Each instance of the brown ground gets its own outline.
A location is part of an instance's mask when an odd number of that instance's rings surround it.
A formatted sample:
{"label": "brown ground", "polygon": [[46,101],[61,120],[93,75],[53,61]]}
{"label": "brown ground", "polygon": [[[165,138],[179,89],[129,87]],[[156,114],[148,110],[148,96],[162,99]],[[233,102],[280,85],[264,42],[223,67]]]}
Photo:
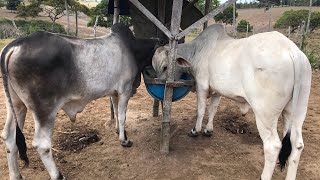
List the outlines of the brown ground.
{"label": "brown ground", "polygon": [[[186,135],[195,124],[196,118],[196,99],[195,94],[191,93],[179,102],[173,104],[171,131],[172,132],[170,154],[166,156],[159,153],[159,148],[161,120],[161,112],[159,117],[152,117],[152,98],[148,94],[142,85],[136,94],[130,101],[127,116],[127,129],[129,138],[135,143],[132,148],[121,148],[114,127],[114,122],[110,120],[110,106],[108,98],[103,98],[90,103],[83,112],[79,114],[76,123],[71,123],[62,111],[57,116],[53,139],[53,144],[55,161],[62,173],[70,179],[82,180],[93,179],[215,179],[220,180],[241,179],[245,180],[258,179],[262,171],[264,160],[263,156],[262,143],[259,137],[252,112],[244,118],[240,116],[240,112],[233,101],[223,99],[214,121],[214,136],[210,138],[200,136],[196,138],[191,138]],[[303,180],[320,180],[320,123],[319,119],[320,113],[320,72],[314,70],[311,96],[309,103],[308,114],[303,129],[305,146],[299,166],[298,179]],[[27,141],[30,166],[26,168],[21,168],[22,174],[28,179],[43,180],[49,177],[38,155],[31,145],[34,129],[34,122],[28,113],[24,131]],[[8,170],[3,141],[0,141],[0,179],[8,179]],[[6,113],[3,89],[0,93],[0,129],[3,129]],[[274,179],[285,179],[285,172],[280,172],[279,168],[275,168]],[[208,117],[205,117],[204,126]]]}
{"label": "brown ground", "polygon": [[[114,128],[114,122],[110,120],[110,114],[108,98],[103,98],[93,102],[79,115],[76,123],[71,123],[62,111],[58,114],[54,131],[53,140],[54,156],[59,169],[70,179],[220,179],[258,179],[263,167],[263,156],[262,143],[259,137],[252,112],[244,118],[240,117],[240,113],[235,103],[227,99],[223,99],[214,121],[214,136],[210,138],[204,137],[191,138],[186,135],[195,124],[196,106],[195,94],[191,93],[185,98],[173,105],[171,151],[168,156],[159,154],[159,144],[161,117],[152,117],[152,99],[146,91],[144,86],[140,86],[138,93],[130,101],[127,116],[127,130],[130,139],[135,142],[132,148],[122,148],[119,143]],[[313,74],[313,82],[307,117],[303,130],[305,149],[301,158],[298,174],[298,179],[304,180],[309,179],[320,179],[320,158],[319,154],[320,148],[320,123],[319,119],[320,111],[320,96],[319,92],[320,86],[320,72],[316,70]],[[29,167],[22,169],[22,174],[29,179],[49,179],[48,175],[35,150],[30,147],[34,130],[34,122],[28,113],[24,132],[27,140],[29,157],[31,162]],[[8,179],[8,171],[3,141],[0,145],[0,169],[3,179]],[[0,127],[3,127],[6,114],[3,91],[0,91],[1,113]],[[102,140],[85,147],[86,140],[95,141],[96,137],[92,137],[89,133],[97,133]],[[285,173],[276,168],[273,179],[284,179]]]}

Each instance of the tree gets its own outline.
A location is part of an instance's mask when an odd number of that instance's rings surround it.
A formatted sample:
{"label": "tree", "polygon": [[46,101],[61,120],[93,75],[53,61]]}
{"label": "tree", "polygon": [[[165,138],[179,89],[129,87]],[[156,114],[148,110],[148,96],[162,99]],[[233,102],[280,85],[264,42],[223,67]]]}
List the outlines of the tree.
{"label": "tree", "polygon": [[78,33],[78,11],[79,11],[87,15],[88,16],[90,16],[91,12],[89,8],[87,6],[83,5],[78,2],[74,0],[67,0],[68,5],[71,6],[71,11],[75,12],[76,24],[76,31],[75,33],[77,37]]}
{"label": "tree", "polygon": [[237,27],[237,31],[240,32],[247,32],[247,26],[248,28],[248,32],[252,32],[253,27],[252,25],[251,27],[249,22],[245,20],[241,20],[238,24]]}
{"label": "tree", "polygon": [[[289,28],[287,27],[291,26],[291,32],[293,32],[301,25],[302,21],[303,21],[307,22],[308,14],[308,10],[299,10],[293,11],[295,10],[291,10],[283,13],[283,14],[277,21],[274,27],[277,28]],[[314,31],[314,30],[320,26],[320,12],[313,12],[311,13],[310,26],[310,32]]]}
{"label": "tree", "polygon": [[44,0],[43,3],[45,5],[44,9],[43,9],[46,14],[46,16],[50,18],[53,23],[55,23],[55,21],[65,15],[64,12],[65,8],[64,4],[64,0]]}
{"label": "tree", "polygon": [[7,6],[6,5],[5,1],[4,0],[0,0],[0,8]]}
{"label": "tree", "polygon": [[20,4],[20,0],[7,0],[6,9],[9,10],[13,11],[17,10],[17,6]]}
{"label": "tree", "polygon": [[[210,6],[209,8],[209,12],[213,10],[219,6],[220,2],[219,0],[211,0]],[[202,12],[204,12],[205,6],[205,0],[200,0],[195,4],[198,9]]]}
{"label": "tree", "polygon": [[34,1],[36,0],[32,1],[29,5],[25,5],[25,3],[22,3],[18,5],[17,10],[17,16],[20,17],[26,18],[29,17],[33,17],[33,18],[39,15],[39,14],[42,10],[41,6],[40,8],[41,3],[38,1]]}
{"label": "tree", "polygon": [[[91,17],[90,21],[88,22],[87,26],[94,26],[96,19],[98,16],[98,21],[97,25],[103,27],[109,27],[112,25],[113,21],[113,15],[111,14],[106,14],[106,10],[108,9],[108,0],[101,0],[101,2],[95,7],[91,9],[90,17]],[[120,16],[120,22],[127,25],[131,25],[131,18],[127,16]]]}
{"label": "tree", "polygon": [[[215,21],[219,23],[232,24],[233,22],[233,6],[229,6],[229,7],[225,9],[225,10],[214,17]],[[235,15],[236,19],[238,17],[238,13],[236,11]]]}

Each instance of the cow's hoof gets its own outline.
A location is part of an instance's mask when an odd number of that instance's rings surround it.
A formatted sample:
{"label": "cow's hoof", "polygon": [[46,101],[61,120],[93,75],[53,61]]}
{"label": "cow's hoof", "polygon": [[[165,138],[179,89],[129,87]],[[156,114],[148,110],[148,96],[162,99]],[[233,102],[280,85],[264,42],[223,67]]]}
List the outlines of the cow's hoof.
{"label": "cow's hoof", "polygon": [[131,147],[133,144],[133,142],[129,140],[123,140],[125,141],[121,141],[121,145],[124,147]]}
{"label": "cow's hoof", "polygon": [[58,180],[67,180],[67,178],[65,176],[64,177],[60,171],[59,174]]}
{"label": "cow's hoof", "polygon": [[210,131],[206,129],[204,129],[204,131],[202,133],[203,136],[207,137],[211,137],[213,135],[213,131]]}
{"label": "cow's hoof", "polygon": [[188,134],[189,137],[198,137],[199,135],[199,134],[195,129],[194,127]]}

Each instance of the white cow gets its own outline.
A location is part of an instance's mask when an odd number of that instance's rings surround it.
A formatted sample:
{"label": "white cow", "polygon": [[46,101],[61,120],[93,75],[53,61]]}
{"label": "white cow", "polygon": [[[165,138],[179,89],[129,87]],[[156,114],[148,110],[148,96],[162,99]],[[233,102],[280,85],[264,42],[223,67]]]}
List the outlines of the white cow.
{"label": "white cow", "polygon": [[[309,94],[310,93],[312,70],[309,62],[307,58],[294,43],[279,32],[270,32],[257,34],[247,38],[239,39],[234,39],[228,36],[221,25],[212,25],[206,29],[195,39],[188,43],[178,45],[176,62],[181,67],[191,67],[191,73],[195,77],[196,83],[198,116],[196,126],[192,129],[191,133],[196,135],[201,131],[202,123],[205,112],[207,95],[211,97],[208,109],[209,115],[209,120],[203,134],[210,135],[213,131],[213,118],[216,112],[221,96],[229,98],[241,103],[241,110],[246,111],[251,107],[255,115],[257,127],[260,135],[263,141],[265,160],[264,168],[261,176],[262,180],[271,180],[278,156],[282,168],[284,167],[288,158],[288,170],[286,179],[289,180],[295,179],[297,171],[299,159],[304,146],[302,135],[302,125],[306,116]],[[153,66],[159,76],[163,78],[167,74],[166,70],[168,65],[168,49],[162,47],[158,48],[153,58]],[[284,137],[282,145],[277,131],[277,123],[280,115],[283,115],[284,121]]]}

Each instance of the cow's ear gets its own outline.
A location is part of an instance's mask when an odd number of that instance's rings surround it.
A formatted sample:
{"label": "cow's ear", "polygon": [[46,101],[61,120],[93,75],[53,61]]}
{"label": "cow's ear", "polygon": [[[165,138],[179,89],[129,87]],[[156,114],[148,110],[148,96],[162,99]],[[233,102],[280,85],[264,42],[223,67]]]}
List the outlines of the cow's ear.
{"label": "cow's ear", "polygon": [[182,67],[191,67],[191,63],[183,58],[180,57],[176,59],[177,64]]}

